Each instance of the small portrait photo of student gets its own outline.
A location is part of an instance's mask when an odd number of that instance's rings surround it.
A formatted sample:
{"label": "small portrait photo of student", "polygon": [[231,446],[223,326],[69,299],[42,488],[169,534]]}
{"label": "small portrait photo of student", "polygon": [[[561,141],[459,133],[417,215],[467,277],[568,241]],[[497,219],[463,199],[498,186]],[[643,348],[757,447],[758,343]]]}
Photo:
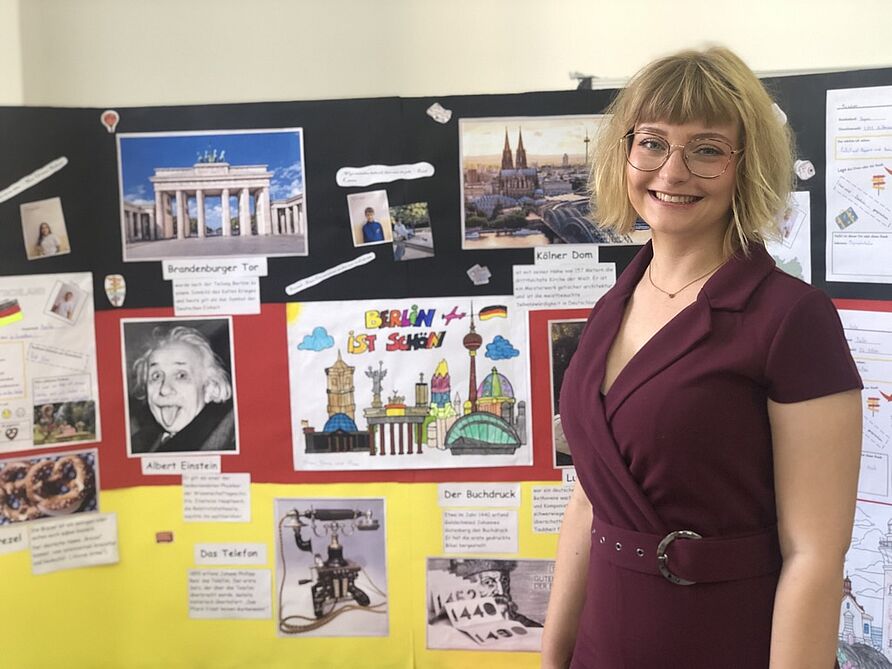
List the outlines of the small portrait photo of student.
{"label": "small portrait photo of student", "polygon": [[393,257],[395,261],[413,260],[434,257],[434,246],[430,216],[427,202],[415,202],[407,204],[391,206],[390,211],[390,218],[393,224]]}
{"label": "small portrait photo of student", "polygon": [[385,190],[351,194],[347,196],[349,214],[353,243],[357,247],[376,244],[391,243],[393,236],[387,194]]}
{"label": "small portrait photo of student", "polygon": [[56,319],[71,325],[77,321],[86,296],[85,292],[77,285],[69,282],[57,281],[50,294],[50,298],[45,309],[48,314]]}
{"label": "small portrait photo of student", "polygon": [[56,197],[49,199],[20,204],[20,210],[26,255],[29,260],[36,260],[70,253],[70,247],[60,198]]}
{"label": "small portrait photo of student", "polygon": [[124,375],[128,406],[128,452],[130,456],[196,453],[238,453],[236,399],[232,360],[231,318],[209,318],[208,319],[122,320]]}

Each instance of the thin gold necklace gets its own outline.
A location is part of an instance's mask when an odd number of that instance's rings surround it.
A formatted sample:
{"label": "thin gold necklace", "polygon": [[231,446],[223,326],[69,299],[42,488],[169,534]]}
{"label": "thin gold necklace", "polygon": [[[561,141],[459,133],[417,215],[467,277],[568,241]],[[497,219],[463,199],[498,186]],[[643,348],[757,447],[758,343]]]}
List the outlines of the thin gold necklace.
{"label": "thin gold necklace", "polygon": [[697,277],[674,292],[670,292],[659,287],[652,279],[652,262],[648,266],[648,278],[650,283],[655,289],[671,298],[675,298],[678,294],[698,281],[706,277],[715,271],[724,264],[724,260],[703,274]]}

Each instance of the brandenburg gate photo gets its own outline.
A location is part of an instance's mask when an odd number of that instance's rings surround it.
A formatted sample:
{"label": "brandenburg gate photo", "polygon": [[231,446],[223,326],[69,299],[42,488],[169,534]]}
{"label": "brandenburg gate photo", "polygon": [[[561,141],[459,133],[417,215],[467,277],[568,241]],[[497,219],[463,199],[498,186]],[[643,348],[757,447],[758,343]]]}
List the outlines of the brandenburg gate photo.
{"label": "brandenburg gate photo", "polygon": [[[154,205],[123,201],[123,223],[125,232],[127,260],[160,259],[178,256],[184,257],[238,254],[289,255],[306,255],[306,220],[303,193],[284,200],[271,201],[270,185],[273,174],[265,165],[233,165],[206,157],[207,161],[201,160],[190,167],[156,167],[150,179],[154,189]],[[222,220],[220,232],[208,228],[206,218],[206,201],[207,197],[219,197],[222,207]],[[194,200],[197,219],[189,220],[190,200]]]}

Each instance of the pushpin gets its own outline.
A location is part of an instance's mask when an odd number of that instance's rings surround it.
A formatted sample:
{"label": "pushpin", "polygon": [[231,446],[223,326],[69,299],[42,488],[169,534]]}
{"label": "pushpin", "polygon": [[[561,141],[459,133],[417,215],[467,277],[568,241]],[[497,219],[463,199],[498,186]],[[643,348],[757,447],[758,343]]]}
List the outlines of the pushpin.
{"label": "pushpin", "polygon": [[101,113],[100,120],[109,133],[114,133],[120,118],[119,114],[114,110],[107,110]]}

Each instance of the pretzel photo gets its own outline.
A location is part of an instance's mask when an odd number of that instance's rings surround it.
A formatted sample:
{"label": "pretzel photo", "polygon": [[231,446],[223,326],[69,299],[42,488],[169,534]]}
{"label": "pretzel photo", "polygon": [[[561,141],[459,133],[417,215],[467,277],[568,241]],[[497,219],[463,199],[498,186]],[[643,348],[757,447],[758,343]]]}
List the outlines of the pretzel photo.
{"label": "pretzel photo", "polygon": [[96,476],[93,464],[95,460],[86,454],[66,454],[61,456],[11,462],[4,464],[0,463],[0,522],[22,522],[47,517],[64,515],[86,510],[92,504],[95,508]]}

